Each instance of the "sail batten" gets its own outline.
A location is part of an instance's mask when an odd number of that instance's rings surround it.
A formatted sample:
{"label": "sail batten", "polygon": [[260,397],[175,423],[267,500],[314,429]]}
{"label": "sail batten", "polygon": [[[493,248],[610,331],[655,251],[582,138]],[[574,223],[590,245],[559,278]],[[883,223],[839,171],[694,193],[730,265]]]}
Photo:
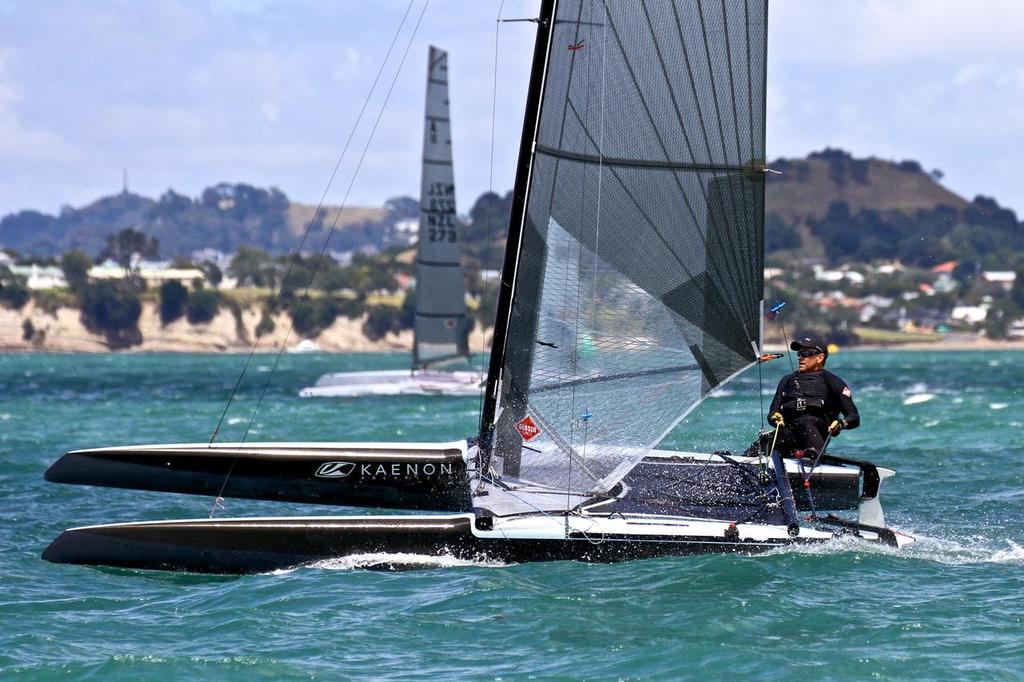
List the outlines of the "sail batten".
{"label": "sail batten", "polygon": [[468,355],[468,330],[459,247],[459,232],[456,209],[451,143],[446,52],[431,45],[429,52],[425,116],[418,255],[416,261],[416,304],[414,314],[414,331],[413,368],[419,368]]}

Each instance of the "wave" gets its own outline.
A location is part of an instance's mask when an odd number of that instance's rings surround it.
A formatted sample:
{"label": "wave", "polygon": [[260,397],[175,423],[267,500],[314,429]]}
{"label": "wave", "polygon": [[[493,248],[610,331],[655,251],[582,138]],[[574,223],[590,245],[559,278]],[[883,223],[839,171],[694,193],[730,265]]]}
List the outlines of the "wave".
{"label": "wave", "polygon": [[1024,548],[1012,540],[1005,540],[1005,547],[996,547],[972,544],[974,539],[967,544],[954,540],[923,535],[915,535],[916,542],[902,548],[895,548],[850,536],[843,536],[827,542],[818,544],[794,545],[774,550],[768,555],[790,554],[813,555],[827,555],[853,553],[868,554],[932,562],[952,566],[983,564],[1007,564],[1024,566]]}
{"label": "wave", "polygon": [[927,402],[935,398],[935,394],[929,393],[919,393],[917,394],[911,395],[903,401],[903,405],[912,405]]}
{"label": "wave", "polygon": [[[503,562],[491,560],[464,559],[448,555],[430,555],[410,553],[387,553],[381,552],[354,554],[315,562],[306,566],[308,568],[326,570],[384,570],[391,571],[432,569],[437,568],[475,567],[501,568],[509,565]],[[291,571],[279,571],[285,573]]]}

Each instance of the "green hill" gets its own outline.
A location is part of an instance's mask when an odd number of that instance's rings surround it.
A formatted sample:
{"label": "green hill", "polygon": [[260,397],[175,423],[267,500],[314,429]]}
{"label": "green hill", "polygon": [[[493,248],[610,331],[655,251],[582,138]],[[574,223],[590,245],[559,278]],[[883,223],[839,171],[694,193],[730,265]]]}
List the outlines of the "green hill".
{"label": "green hill", "polygon": [[[950,259],[970,259],[990,266],[1017,267],[1024,253],[1024,228],[1014,213],[986,196],[968,201],[942,186],[940,171],[925,172],[917,161],[892,162],[874,158],[856,158],[841,149],[826,149],[802,159],[777,159],[769,163],[766,206],[766,243],[770,259],[817,258],[836,263],[898,258],[909,264],[928,266]],[[279,254],[297,250],[306,227],[315,216],[315,207],[292,202],[279,190],[224,183],[206,189],[195,199],[170,190],[156,200],[128,193],[102,198],[81,208],[66,208],[57,216],[26,210],[0,219],[0,246],[36,257],[53,257],[74,248],[95,256],[104,248],[107,236],[130,226],[159,240],[161,257],[184,255],[209,246],[230,253],[244,245]],[[403,244],[395,229],[396,223],[418,217],[418,203],[410,197],[397,197],[379,208],[351,207],[338,216],[338,207],[327,207],[316,219],[304,250],[317,252],[337,219],[331,250],[355,250],[370,246],[380,249]],[[468,261],[491,267],[499,266],[512,195],[486,194],[479,196],[467,212],[462,240]]]}
{"label": "green hill", "polygon": [[898,259],[909,265],[928,267],[949,260],[966,260],[1001,269],[1024,266],[1024,226],[1011,210],[1001,207],[994,199],[980,196],[969,202],[941,185],[941,171],[926,173],[916,161],[891,162],[873,158],[859,159],[842,150],[827,149],[800,160],[777,159],[767,165],[780,173],[768,175],[766,203],[766,245],[770,259],[781,262],[802,257],[822,258],[832,264]]}

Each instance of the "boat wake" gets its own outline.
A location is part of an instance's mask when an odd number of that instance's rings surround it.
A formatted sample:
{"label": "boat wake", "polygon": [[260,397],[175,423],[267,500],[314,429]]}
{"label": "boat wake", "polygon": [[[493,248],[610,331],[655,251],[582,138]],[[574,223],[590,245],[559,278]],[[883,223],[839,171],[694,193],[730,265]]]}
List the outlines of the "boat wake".
{"label": "boat wake", "polygon": [[390,571],[419,570],[435,568],[472,567],[484,567],[499,568],[509,565],[500,561],[463,559],[448,555],[439,555],[435,556],[411,553],[363,553],[316,562],[307,566],[309,568],[328,570],[379,570]]}
{"label": "boat wake", "polygon": [[852,537],[843,537],[821,544],[795,545],[774,550],[769,555],[799,554],[806,555],[824,555],[850,553],[882,555],[900,558],[928,561],[953,566],[980,564],[1004,564],[1024,566],[1024,547],[1011,540],[1005,540],[1002,547],[992,545],[990,539],[975,536],[962,541],[915,534],[916,541],[907,547],[897,548]]}

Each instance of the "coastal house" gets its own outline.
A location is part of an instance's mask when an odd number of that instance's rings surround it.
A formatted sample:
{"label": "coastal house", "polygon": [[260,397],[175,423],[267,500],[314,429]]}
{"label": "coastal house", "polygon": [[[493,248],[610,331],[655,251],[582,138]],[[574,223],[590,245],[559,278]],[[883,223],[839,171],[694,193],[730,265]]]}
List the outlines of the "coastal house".
{"label": "coastal house", "polygon": [[29,265],[7,265],[13,275],[25,277],[25,286],[32,290],[42,290],[62,288],[66,288],[67,284],[62,271],[58,266],[46,266],[35,264]]}
{"label": "coastal house", "polygon": [[[187,287],[195,280],[205,281],[205,274],[197,268],[181,268],[171,267],[170,262],[150,261],[138,261],[133,268],[149,287],[158,287],[169,281],[177,281]],[[101,264],[91,267],[88,273],[90,278],[100,280],[120,279],[124,277],[124,271],[121,265],[109,260]]]}
{"label": "coastal house", "polygon": [[1001,285],[1005,290],[1009,291],[1016,280],[1016,273],[1013,271],[982,271],[981,276],[983,281]]}
{"label": "coastal house", "polygon": [[861,273],[845,266],[837,270],[827,270],[820,265],[813,265],[814,276],[816,280],[835,283],[845,280],[852,284],[858,285],[865,283],[865,276]]}
{"label": "coastal house", "polygon": [[985,321],[990,305],[984,302],[983,304],[975,306],[958,305],[953,308],[950,314],[950,319],[956,321],[961,321],[970,324],[977,324]]}
{"label": "coastal house", "polygon": [[880,264],[873,269],[876,274],[887,275],[891,275],[904,270],[905,268],[897,258],[896,260],[889,262],[885,262]]}

